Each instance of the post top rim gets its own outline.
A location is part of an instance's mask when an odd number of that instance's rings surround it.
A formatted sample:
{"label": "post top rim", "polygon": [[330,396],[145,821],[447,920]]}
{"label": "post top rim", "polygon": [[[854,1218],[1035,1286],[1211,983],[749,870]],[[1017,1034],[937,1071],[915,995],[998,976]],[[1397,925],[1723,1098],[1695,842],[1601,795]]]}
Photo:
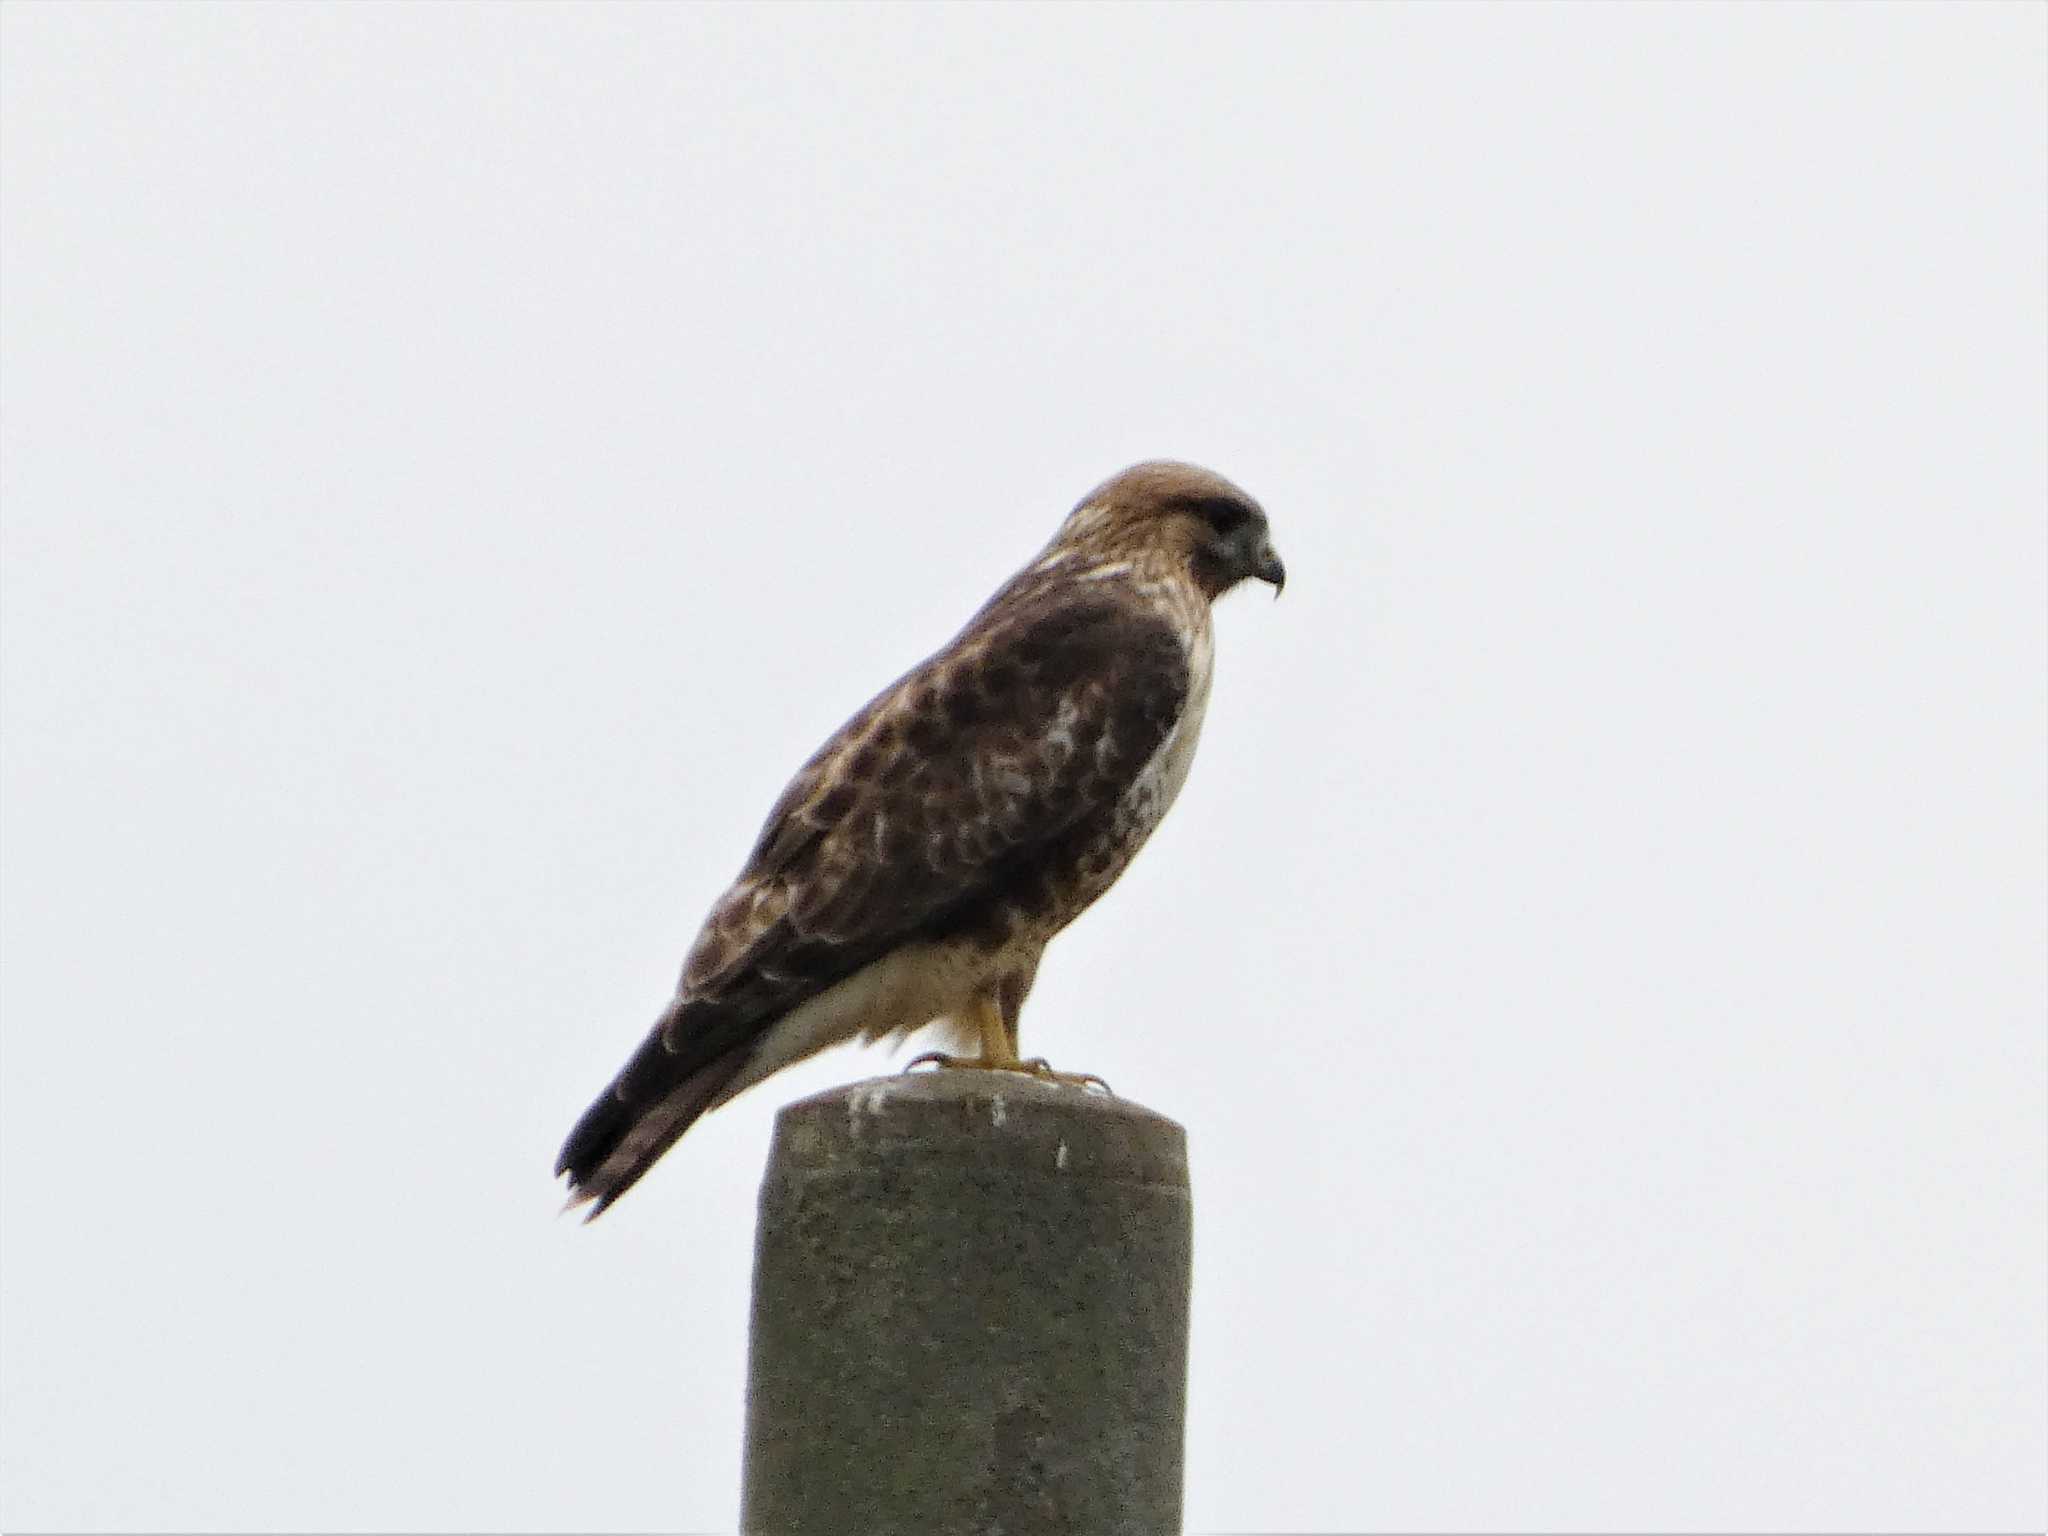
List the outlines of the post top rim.
{"label": "post top rim", "polygon": [[889,1075],[842,1085],[791,1103],[778,1112],[772,1170],[800,1173],[841,1171],[909,1157],[959,1159],[1077,1179],[1108,1178],[1187,1188],[1186,1134],[1178,1122],[1133,1101],[1086,1088],[1000,1071],[942,1069]]}

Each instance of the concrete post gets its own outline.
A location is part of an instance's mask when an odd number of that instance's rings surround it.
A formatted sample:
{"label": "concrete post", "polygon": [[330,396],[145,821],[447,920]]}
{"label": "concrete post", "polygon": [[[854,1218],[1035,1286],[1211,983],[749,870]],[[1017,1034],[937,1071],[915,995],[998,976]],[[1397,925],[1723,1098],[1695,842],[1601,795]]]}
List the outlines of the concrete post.
{"label": "concrete post", "polygon": [[1007,1073],[945,1069],[874,1079],[803,1100],[781,1111],[761,1197],[753,1300],[742,1524],[754,1536],[1023,1536],[1178,1532],[1181,1503],[1191,1213],[1182,1127],[1127,1100]]}

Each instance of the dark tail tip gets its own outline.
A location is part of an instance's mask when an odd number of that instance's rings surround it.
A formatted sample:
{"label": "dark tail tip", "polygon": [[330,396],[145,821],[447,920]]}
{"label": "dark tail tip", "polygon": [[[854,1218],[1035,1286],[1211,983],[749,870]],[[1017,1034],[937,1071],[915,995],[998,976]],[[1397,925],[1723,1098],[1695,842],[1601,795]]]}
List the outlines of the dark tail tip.
{"label": "dark tail tip", "polygon": [[569,1196],[564,1211],[590,1205],[584,1221],[594,1220],[627,1191],[712,1104],[752,1054],[743,1044],[710,1054],[697,1050],[670,1051],[663,1038],[670,1021],[665,1018],[649,1035],[606,1091],[586,1110],[566,1139],[555,1164],[555,1174],[568,1178]]}

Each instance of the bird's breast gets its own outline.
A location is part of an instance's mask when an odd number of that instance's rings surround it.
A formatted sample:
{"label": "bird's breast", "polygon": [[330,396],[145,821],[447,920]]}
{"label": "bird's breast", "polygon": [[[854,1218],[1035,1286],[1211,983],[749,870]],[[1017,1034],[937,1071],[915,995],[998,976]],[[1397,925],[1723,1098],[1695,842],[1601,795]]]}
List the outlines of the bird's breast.
{"label": "bird's breast", "polygon": [[1070,910],[1075,914],[1106,891],[1123,872],[1171,808],[1187,778],[1194,757],[1210,690],[1213,644],[1205,608],[1188,624],[1180,613],[1172,616],[1182,624],[1189,669],[1186,702],[1178,719],[1107,817],[1097,822],[1076,861],[1077,887]]}
{"label": "bird's breast", "polygon": [[1189,645],[1189,684],[1186,705],[1181,715],[1125,795],[1119,819],[1125,822],[1124,834],[1133,839],[1132,851],[1162,820],[1183,787],[1194,759],[1210,691],[1214,641],[1205,623],[1194,632]]}

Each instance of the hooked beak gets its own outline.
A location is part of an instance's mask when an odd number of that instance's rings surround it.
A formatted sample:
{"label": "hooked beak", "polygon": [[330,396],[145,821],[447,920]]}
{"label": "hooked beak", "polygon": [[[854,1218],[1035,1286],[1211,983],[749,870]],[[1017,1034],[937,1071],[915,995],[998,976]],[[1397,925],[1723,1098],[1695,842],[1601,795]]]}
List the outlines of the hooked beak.
{"label": "hooked beak", "polygon": [[1276,600],[1284,588],[1286,574],[1284,565],[1268,539],[1261,543],[1255,573],[1257,578],[1274,586]]}

